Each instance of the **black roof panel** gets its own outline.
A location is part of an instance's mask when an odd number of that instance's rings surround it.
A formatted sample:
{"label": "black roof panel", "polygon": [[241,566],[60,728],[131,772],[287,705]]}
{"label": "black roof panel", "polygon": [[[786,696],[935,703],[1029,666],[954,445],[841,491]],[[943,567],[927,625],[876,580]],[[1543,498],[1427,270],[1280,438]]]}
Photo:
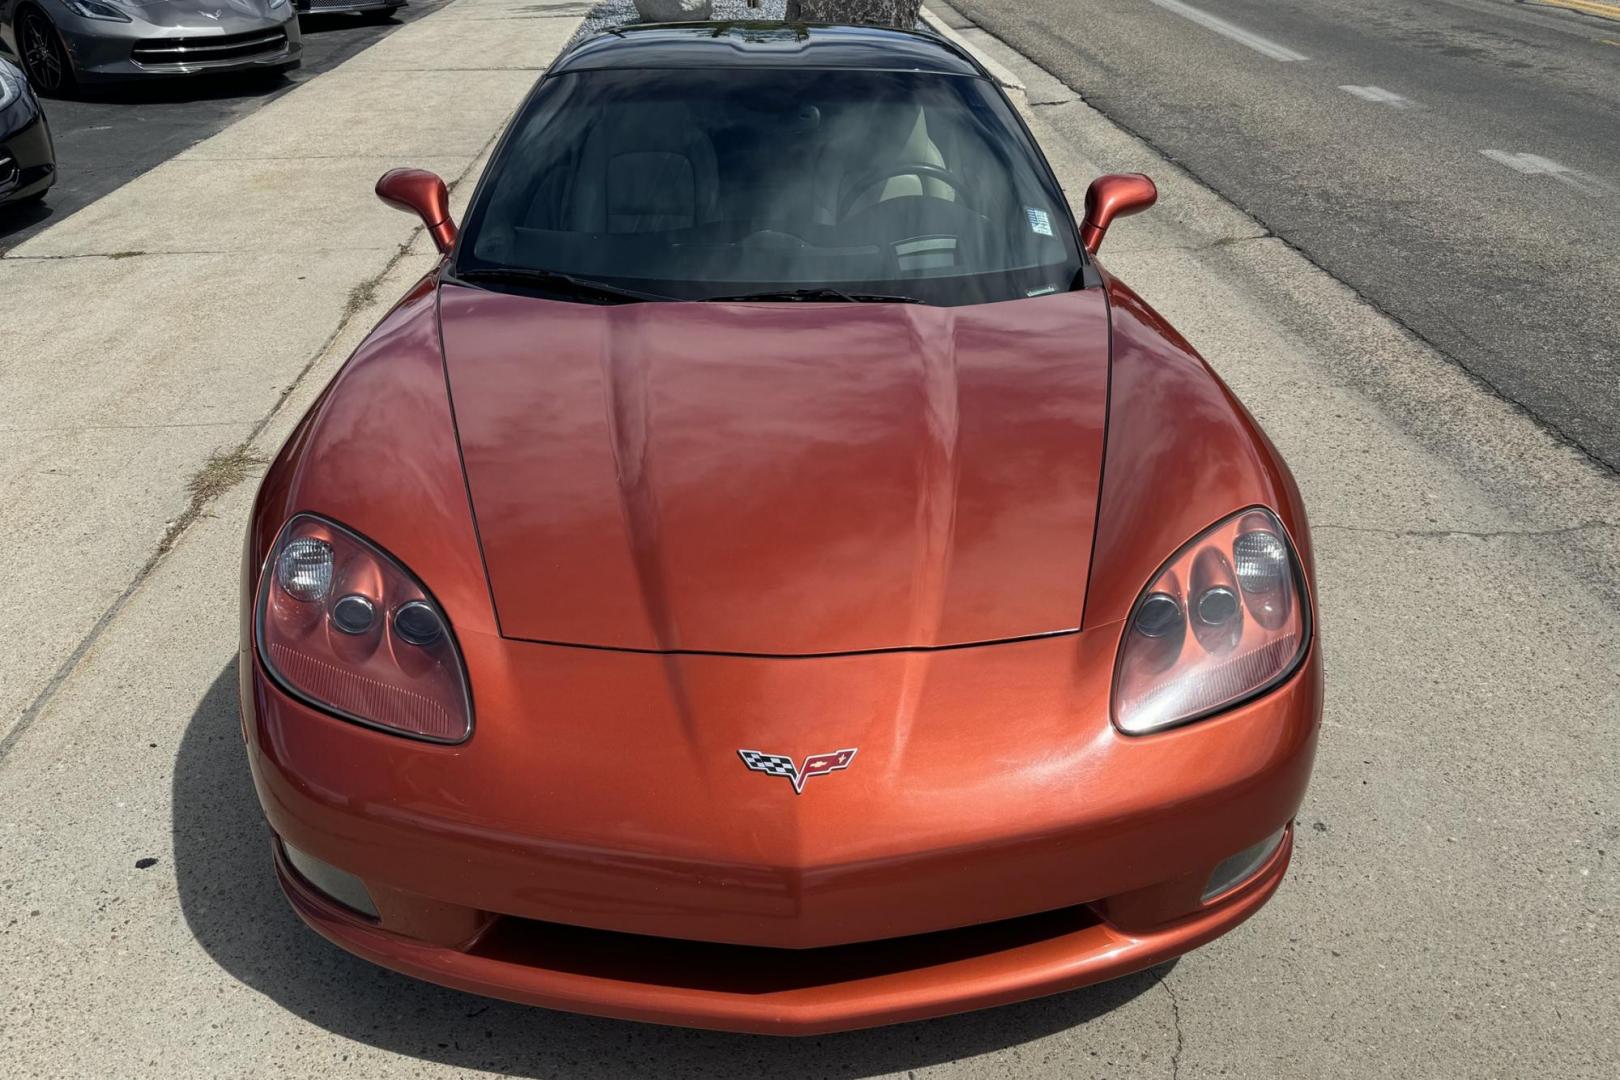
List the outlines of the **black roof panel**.
{"label": "black roof panel", "polygon": [[905,71],[980,77],[981,69],[952,44],[931,34],[874,27],[789,25],[778,23],[688,23],[623,27],[586,40],[558,60],[550,73],[629,68],[689,68],[785,66],[806,68]]}

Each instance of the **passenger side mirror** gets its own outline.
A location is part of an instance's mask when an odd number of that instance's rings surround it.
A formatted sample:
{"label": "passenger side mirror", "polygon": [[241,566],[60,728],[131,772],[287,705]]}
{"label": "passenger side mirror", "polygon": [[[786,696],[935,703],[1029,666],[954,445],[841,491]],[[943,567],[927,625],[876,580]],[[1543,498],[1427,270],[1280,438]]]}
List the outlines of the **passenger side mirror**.
{"label": "passenger side mirror", "polygon": [[1096,254],[1113,219],[1142,212],[1154,205],[1157,199],[1157,189],[1150,177],[1139,173],[1103,175],[1092,182],[1086,193],[1084,221],[1081,228],[1081,240],[1088,252]]}
{"label": "passenger side mirror", "polygon": [[397,209],[414,213],[420,217],[441,253],[448,254],[453,247],[457,234],[457,227],[451,219],[447,186],[439,176],[429,171],[417,169],[395,169],[384,174],[376,184],[375,192],[383,202]]}

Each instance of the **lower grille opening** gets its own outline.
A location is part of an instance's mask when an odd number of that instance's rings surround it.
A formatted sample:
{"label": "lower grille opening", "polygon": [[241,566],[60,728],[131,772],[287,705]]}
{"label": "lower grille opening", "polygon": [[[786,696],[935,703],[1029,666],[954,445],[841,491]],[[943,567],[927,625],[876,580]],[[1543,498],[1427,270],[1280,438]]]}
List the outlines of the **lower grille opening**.
{"label": "lower grille opening", "polygon": [[787,949],[688,941],[575,927],[503,916],[480,940],[470,953],[502,962],[586,976],[676,988],[736,994],[772,994],[829,985],[917,970],[1012,950],[1088,929],[1101,922],[1087,907],[1075,907],[998,922],[895,939],[811,949]]}
{"label": "lower grille opening", "polygon": [[267,30],[209,37],[180,37],[148,39],[134,44],[131,58],[138,63],[149,66],[194,64],[238,60],[279,53],[287,47],[287,35],[280,27]]}

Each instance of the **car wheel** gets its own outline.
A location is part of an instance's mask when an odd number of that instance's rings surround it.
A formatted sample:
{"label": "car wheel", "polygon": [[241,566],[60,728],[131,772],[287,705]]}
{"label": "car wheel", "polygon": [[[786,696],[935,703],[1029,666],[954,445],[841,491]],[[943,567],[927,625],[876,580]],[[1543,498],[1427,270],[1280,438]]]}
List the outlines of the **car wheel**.
{"label": "car wheel", "polygon": [[59,35],[47,17],[35,9],[29,8],[22,13],[17,24],[17,37],[21,61],[29,80],[35,91],[47,96],[60,97],[71,93],[75,85],[73,69]]}

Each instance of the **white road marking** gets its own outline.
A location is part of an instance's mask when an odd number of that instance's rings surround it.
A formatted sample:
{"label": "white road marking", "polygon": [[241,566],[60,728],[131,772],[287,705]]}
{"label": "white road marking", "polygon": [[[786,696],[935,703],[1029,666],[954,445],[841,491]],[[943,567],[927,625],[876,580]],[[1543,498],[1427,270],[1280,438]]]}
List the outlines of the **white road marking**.
{"label": "white road marking", "polygon": [[1586,194],[1593,195],[1607,194],[1615,190],[1614,185],[1588,174],[1539,155],[1528,153],[1515,153],[1494,149],[1484,149],[1479,152],[1489,158],[1518,172],[1528,175],[1546,175]]}
{"label": "white road marking", "polygon": [[1152,0],[1156,5],[1240,43],[1275,60],[1286,62],[1306,61],[1306,56],[1236,25],[1177,0]]}
{"label": "white road marking", "polygon": [[1341,85],[1337,88],[1370,102],[1386,104],[1396,108],[1403,108],[1410,105],[1411,101],[1403,96],[1376,86]]}

